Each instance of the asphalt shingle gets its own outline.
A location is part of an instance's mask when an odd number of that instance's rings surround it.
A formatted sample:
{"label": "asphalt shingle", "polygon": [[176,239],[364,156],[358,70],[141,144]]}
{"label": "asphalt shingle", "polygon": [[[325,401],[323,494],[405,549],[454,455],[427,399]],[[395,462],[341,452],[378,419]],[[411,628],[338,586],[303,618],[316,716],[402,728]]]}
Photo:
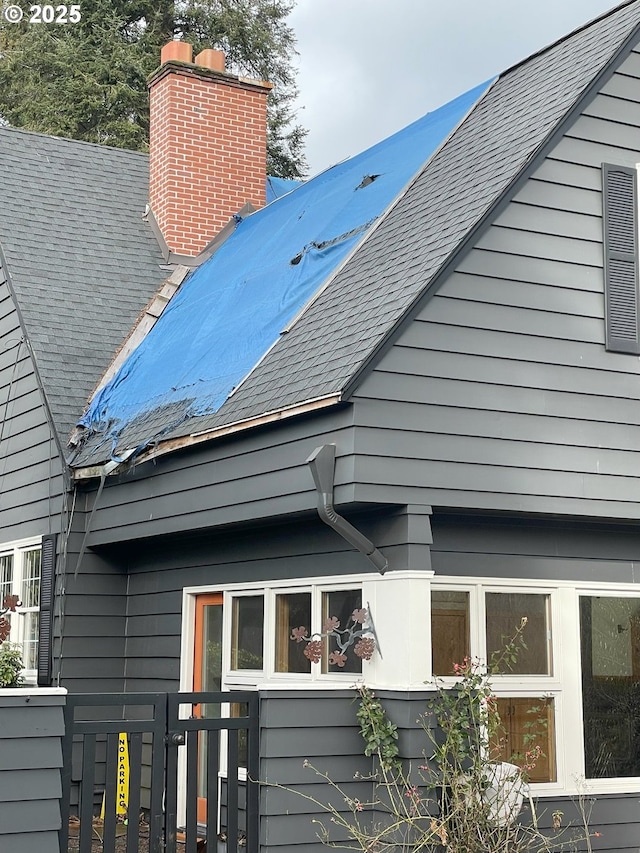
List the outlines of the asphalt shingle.
{"label": "asphalt shingle", "polygon": [[142,219],[148,199],[148,158],[145,154],[0,127],[0,160],[3,166],[0,190],[0,244],[24,320],[56,427],[63,445],[82,412],[87,399],[140,312],[166,277],[160,249],[149,225]]}
{"label": "asphalt shingle", "polygon": [[640,26],[640,0],[625,4],[503,74],[419,176],[381,226],[370,237],[287,335],[283,336],[235,394],[213,415],[189,421],[168,435],[172,437],[219,427],[341,391],[428,284],[444,263],[518,175],[630,34]]}
{"label": "asphalt shingle", "polygon": [[[202,432],[300,404],[310,399],[342,393],[443,267],[542,148],[596,78],[640,28],[640,0],[631,0],[503,74],[433,157],[391,211],[288,332],[280,339],[215,414],[193,417],[173,427],[170,411],[157,410],[129,424],[119,437],[119,451],[145,442]],[[108,460],[112,449],[99,435],[90,439],[73,461],[78,467]],[[122,238],[121,253],[130,244]]]}

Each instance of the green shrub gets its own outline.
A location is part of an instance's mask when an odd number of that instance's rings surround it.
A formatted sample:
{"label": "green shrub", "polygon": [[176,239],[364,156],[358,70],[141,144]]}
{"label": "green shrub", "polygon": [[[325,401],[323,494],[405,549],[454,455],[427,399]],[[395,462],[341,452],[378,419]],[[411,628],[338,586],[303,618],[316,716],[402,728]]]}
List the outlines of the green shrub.
{"label": "green shrub", "polygon": [[22,671],[23,667],[22,652],[20,647],[14,644],[7,642],[0,643],[0,688],[6,688],[17,687],[21,685],[23,681]]}

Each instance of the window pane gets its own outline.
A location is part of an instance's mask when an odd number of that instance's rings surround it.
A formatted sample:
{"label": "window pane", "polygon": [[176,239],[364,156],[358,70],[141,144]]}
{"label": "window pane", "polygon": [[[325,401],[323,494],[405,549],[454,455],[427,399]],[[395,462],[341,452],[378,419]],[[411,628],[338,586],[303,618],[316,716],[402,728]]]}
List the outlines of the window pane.
{"label": "window pane", "polygon": [[0,557],[0,607],[6,596],[12,593],[13,575],[13,554],[7,554]]}
{"label": "window pane", "polygon": [[640,776],[640,599],[620,597],[584,597],[580,601],[580,621],[582,668],[582,690],[585,756],[585,774],[587,778],[603,778]]}
{"label": "window pane", "polygon": [[[323,632],[328,626],[326,622],[334,617],[339,621],[334,629],[341,633],[342,643],[348,638],[349,633],[347,626],[354,626],[357,631],[362,626],[356,623],[355,627],[351,617],[353,612],[362,608],[362,599],[361,590],[341,590],[323,593],[322,598]],[[354,649],[355,643],[348,649],[345,655],[346,659],[340,658],[344,662],[344,666],[329,661],[332,654],[339,655],[341,654],[337,636],[326,637],[325,650],[322,661],[322,672],[335,672],[362,673],[362,659],[355,654]]]}
{"label": "window pane", "polygon": [[311,661],[303,654],[307,642],[297,642],[291,638],[293,628],[305,628],[309,636],[311,632],[311,593],[290,593],[276,595],[276,606],[275,671],[283,673],[309,673],[311,669]]}
{"label": "window pane", "polygon": [[211,604],[203,607],[202,624],[202,670],[200,677],[200,690],[217,692],[221,690],[222,656],[222,604]]}
{"label": "window pane", "polygon": [[261,670],[263,666],[264,599],[262,595],[237,597],[233,599],[232,622],[231,670]]}
{"label": "window pane", "polygon": [[[247,768],[248,744],[248,733],[246,729],[238,729],[235,733],[230,730],[228,734],[229,740],[233,737],[237,737],[238,745],[238,768]],[[232,703],[230,706],[230,716],[235,717],[248,716],[248,705],[245,703]],[[229,748],[229,741],[227,744],[227,751]]]}
{"label": "window pane", "polygon": [[33,670],[37,668],[38,629],[39,623],[39,611],[33,611],[22,614],[21,618],[23,621],[23,635],[22,644],[24,668],[27,670]]}
{"label": "window pane", "polygon": [[548,594],[502,593],[487,593],[485,598],[486,608],[486,635],[488,664],[498,659],[504,651],[506,644],[513,638],[523,619],[527,620],[522,636],[526,648],[519,648],[515,663],[500,662],[499,671],[504,673],[525,674],[551,674],[551,656],[550,599]]}
{"label": "window pane", "polygon": [[40,549],[35,549],[22,552],[22,567],[21,602],[22,608],[39,607],[40,581],[40,575],[41,553]]}
{"label": "window pane", "polygon": [[495,734],[492,757],[497,760],[508,762],[524,768],[530,782],[545,782],[556,781],[556,774],[554,720],[554,699],[525,697],[511,698],[499,697],[496,701],[502,729]]}
{"label": "window pane", "polygon": [[432,666],[432,673],[440,676],[453,675],[453,663],[461,663],[465,657],[470,657],[469,634],[469,593],[450,590],[432,590],[431,597]]}

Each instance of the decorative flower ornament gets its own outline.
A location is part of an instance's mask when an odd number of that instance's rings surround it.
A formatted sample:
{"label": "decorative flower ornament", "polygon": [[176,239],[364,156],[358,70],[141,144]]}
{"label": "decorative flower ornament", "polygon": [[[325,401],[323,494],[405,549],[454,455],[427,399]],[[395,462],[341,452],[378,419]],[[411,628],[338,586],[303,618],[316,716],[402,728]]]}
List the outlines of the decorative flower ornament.
{"label": "decorative flower ornament", "polygon": [[11,625],[10,620],[5,617],[8,612],[15,612],[17,607],[20,606],[19,596],[15,595],[6,595],[3,600],[0,610],[0,642],[2,642],[9,637]]}
{"label": "decorative flower ornament", "polygon": [[297,643],[304,642],[308,643],[302,653],[312,662],[317,663],[321,661],[324,653],[326,640],[330,637],[334,638],[337,649],[329,653],[328,660],[330,665],[344,668],[348,659],[347,652],[353,645],[353,651],[356,656],[365,660],[370,660],[377,648],[375,637],[370,635],[375,633],[370,613],[366,608],[358,608],[353,611],[345,628],[341,630],[341,621],[335,616],[331,616],[324,620],[323,632],[309,635],[306,627],[300,626],[291,629],[290,640]]}

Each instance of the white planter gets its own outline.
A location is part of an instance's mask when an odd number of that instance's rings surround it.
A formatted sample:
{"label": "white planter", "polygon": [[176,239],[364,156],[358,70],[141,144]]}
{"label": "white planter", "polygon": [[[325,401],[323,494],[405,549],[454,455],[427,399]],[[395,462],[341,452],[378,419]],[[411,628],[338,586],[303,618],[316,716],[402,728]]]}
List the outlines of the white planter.
{"label": "white planter", "polygon": [[493,764],[488,764],[484,770],[484,774],[488,784],[484,794],[484,799],[489,807],[489,819],[499,825],[504,826],[514,822],[521,811],[524,799],[528,792],[528,787],[522,778],[520,768],[515,765],[505,762]]}

